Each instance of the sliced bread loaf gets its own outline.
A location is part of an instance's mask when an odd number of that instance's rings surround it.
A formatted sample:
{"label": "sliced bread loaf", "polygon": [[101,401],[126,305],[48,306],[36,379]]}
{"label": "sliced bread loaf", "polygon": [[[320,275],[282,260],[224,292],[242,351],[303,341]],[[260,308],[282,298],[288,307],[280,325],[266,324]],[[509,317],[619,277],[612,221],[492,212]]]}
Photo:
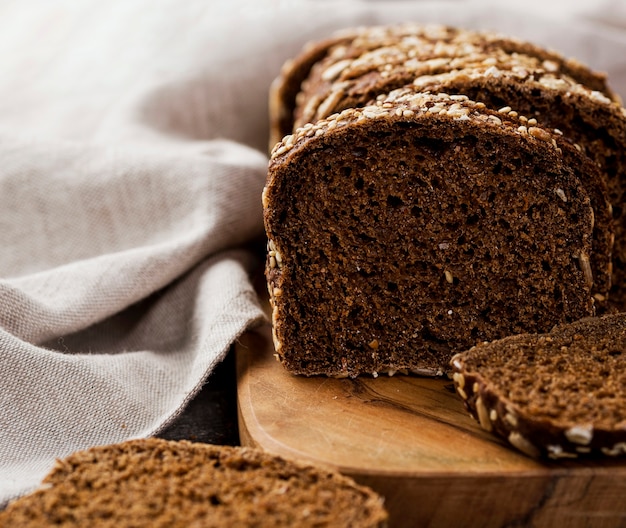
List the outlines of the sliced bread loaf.
{"label": "sliced bread loaf", "polygon": [[543,129],[521,132],[518,123],[463,97],[404,92],[362,109],[350,109],[302,128],[275,147],[262,200],[269,243],[267,271],[277,355],[287,369],[297,374],[343,376],[398,371],[437,374],[447,370],[450,356],[479,342],[517,333],[546,331],[554,325],[594,314],[589,266],[592,249],[594,213],[582,182],[588,177],[582,155],[573,149],[569,158],[558,145],[559,136]]}
{"label": "sliced bread loaf", "polygon": [[383,527],[387,525],[387,514],[381,497],[368,488],[358,485],[351,479],[331,471],[288,461],[256,449],[154,439],[147,439],[94,448],[76,453],[56,464],[40,489],[11,503],[0,515],[0,527],[44,527],[49,526],[82,527],[92,526],[121,528],[132,527],[286,527],[300,526]]}
{"label": "sliced bread loaf", "polygon": [[597,318],[587,318],[571,324],[558,326],[548,333],[511,336],[494,342],[481,344],[453,357],[451,364],[454,370],[453,378],[458,392],[472,416],[487,430],[507,439],[509,443],[530,456],[546,456],[552,458],[604,455],[626,455],[626,314],[613,314]]}

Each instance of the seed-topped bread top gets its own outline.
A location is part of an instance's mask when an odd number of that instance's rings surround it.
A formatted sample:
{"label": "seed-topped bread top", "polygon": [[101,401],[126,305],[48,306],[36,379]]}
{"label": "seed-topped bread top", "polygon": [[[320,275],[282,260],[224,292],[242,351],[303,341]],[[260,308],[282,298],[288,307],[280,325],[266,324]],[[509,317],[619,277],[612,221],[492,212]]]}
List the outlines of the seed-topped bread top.
{"label": "seed-topped bread top", "polygon": [[341,526],[385,527],[388,520],[382,498],[370,489],[356,484],[352,479],[322,468],[291,462],[256,449],[154,439],[147,439],[94,448],[76,453],[57,463],[39,490],[12,503],[0,515],[0,527],[81,526],[122,527],[199,527],[242,526],[246,527]]}
{"label": "seed-topped bread top", "polygon": [[509,108],[507,112],[500,112],[489,109],[484,103],[471,100],[466,95],[460,94],[435,93],[416,91],[410,88],[398,89],[379,97],[373,104],[357,108],[349,108],[321,119],[314,123],[307,123],[282,139],[271,151],[270,168],[274,163],[283,162],[289,158],[284,155],[295,147],[299,147],[312,138],[321,136],[330,131],[355,124],[361,124],[371,120],[403,118],[409,118],[418,115],[428,119],[436,116],[451,120],[472,121],[500,127],[514,134],[527,136],[551,145],[555,150],[559,149],[558,143],[561,139],[561,134],[553,130],[545,129],[535,121],[529,124],[527,119],[522,127],[524,116],[518,124],[519,116]]}
{"label": "seed-topped bread top", "polygon": [[[273,85],[271,92],[271,145],[293,131],[295,120],[300,125],[306,123],[306,118],[300,116],[306,104],[309,108],[306,114],[312,117],[311,109],[326,101],[325,108],[342,92],[346,93],[350,84],[354,90],[355,79],[367,73],[362,82],[371,83],[369,76],[388,77],[389,91],[400,86],[403,69],[424,72],[450,69],[447,63],[465,56],[474,56],[474,63],[486,59],[488,54],[513,56],[522,61],[531,61],[535,67],[569,76],[576,81],[615,100],[620,100],[607,84],[605,75],[593,71],[574,59],[568,59],[557,53],[518,39],[496,34],[435,25],[401,24],[399,25],[356,28],[338,32],[329,39],[309,45],[295,59],[288,62]],[[309,94],[298,94],[303,87],[308,85]],[[327,114],[343,108],[336,108]]]}
{"label": "seed-topped bread top", "polygon": [[313,67],[298,96],[294,116],[294,126],[298,127],[307,122],[313,122],[345,108],[364,106],[380,95],[410,84],[418,76],[454,71],[461,69],[496,66],[501,69],[512,68],[524,68],[542,71],[542,63],[538,58],[515,54],[509,54],[501,50],[484,49],[476,44],[459,45],[453,43],[443,48],[437,41],[419,46],[419,55],[412,49],[413,53],[401,51],[395,46],[388,49],[377,49],[354,61],[344,60],[329,66],[323,61]]}
{"label": "seed-topped bread top", "polygon": [[613,314],[598,318],[588,318],[566,325],[557,326],[550,333],[511,336],[504,339],[479,345],[452,358],[454,380],[458,391],[470,412],[485,429],[503,437],[520,450],[532,456],[547,456],[554,458],[600,455],[626,455],[626,314]]}
{"label": "seed-topped bread top", "polygon": [[[435,374],[445,371],[451,354],[484,339],[541,328],[593,314],[591,266],[593,215],[589,197],[582,184],[584,164],[566,161],[558,133],[535,126],[522,126],[513,117],[490,110],[464,96],[399,91],[364,108],[346,110],[300,128],[277,145],[272,154],[263,201],[269,245],[267,275],[273,311],[275,345],[279,358],[291,372],[340,376],[399,371]],[[563,145],[580,158],[581,154],[570,146]]]}

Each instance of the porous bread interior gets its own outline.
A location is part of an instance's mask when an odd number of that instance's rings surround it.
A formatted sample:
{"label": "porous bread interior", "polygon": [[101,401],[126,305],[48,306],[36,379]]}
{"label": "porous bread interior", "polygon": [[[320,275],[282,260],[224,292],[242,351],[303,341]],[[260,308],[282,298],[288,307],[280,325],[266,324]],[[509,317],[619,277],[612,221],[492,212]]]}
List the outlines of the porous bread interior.
{"label": "porous bread interior", "polygon": [[532,335],[515,337],[477,347],[462,356],[463,371],[470,373],[479,373],[489,391],[495,394],[521,416],[534,421],[546,420],[563,428],[584,425],[611,430],[626,429],[626,321],[623,313],[576,323],[569,329],[558,329],[545,336]]}
{"label": "porous bread interior", "polygon": [[531,118],[536,118],[543,126],[560,130],[569,140],[581,146],[586,154],[597,164],[606,180],[609,201],[612,205],[615,234],[615,244],[613,248],[598,248],[598,250],[611,252],[613,263],[612,286],[609,297],[609,310],[626,311],[626,211],[623,206],[626,196],[626,118],[619,106],[593,101],[588,95],[550,89],[539,84],[506,77],[506,73],[500,73],[499,78],[488,76],[467,76],[460,72],[458,76],[449,76],[442,82],[423,83],[419,88],[428,91],[443,91],[463,94],[474,100],[483,102],[492,109],[511,105],[519,114]]}
{"label": "porous bread interior", "polygon": [[297,464],[251,449],[149,439],[96,448],[75,454],[59,464],[46,480],[47,487],[14,502],[0,516],[0,526],[89,526],[212,527],[235,526],[274,527],[309,526],[385,526],[387,516],[380,497],[367,488],[356,485],[351,479],[326,470]]}
{"label": "porous bread interior", "polygon": [[[433,127],[398,121],[391,128],[379,120],[314,139],[305,155],[288,160],[272,191],[268,234],[281,249],[283,269],[270,271],[270,278],[281,291],[276,325],[282,362],[290,371],[302,374],[350,374],[419,368],[446,369],[451,355],[480,341],[526,331],[546,331],[558,322],[574,320],[592,313],[588,288],[573,254],[589,250],[591,226],[589,202],[575,175],[559,164],[558,157],[545,154],[550,147],[530,149],[519,136],[492,134],[488,128],[449,121]],[[565,203],[555,189],[561,188],[569,198]]]}

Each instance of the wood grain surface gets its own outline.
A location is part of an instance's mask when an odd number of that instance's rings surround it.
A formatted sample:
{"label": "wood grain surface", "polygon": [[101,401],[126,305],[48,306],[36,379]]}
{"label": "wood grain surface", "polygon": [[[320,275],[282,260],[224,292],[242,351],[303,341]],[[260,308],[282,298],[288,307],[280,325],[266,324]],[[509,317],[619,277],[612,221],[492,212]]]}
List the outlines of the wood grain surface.
{"label": "wood grain surface", "polygon": [[472,527],[506,526],[626,527],[626,460],[540,462],[529,458],[483,430],[466,413],[449,380],[403,376],[349,379],[309,378],[292,376],[275,360],[270,328],[266,325],[243,336],[236,345],[237,365],[239,429],[242,444],[257,446],[278,455],[332,467],[375,489],[385,496],[391,519],[390,527],[439,526]]}

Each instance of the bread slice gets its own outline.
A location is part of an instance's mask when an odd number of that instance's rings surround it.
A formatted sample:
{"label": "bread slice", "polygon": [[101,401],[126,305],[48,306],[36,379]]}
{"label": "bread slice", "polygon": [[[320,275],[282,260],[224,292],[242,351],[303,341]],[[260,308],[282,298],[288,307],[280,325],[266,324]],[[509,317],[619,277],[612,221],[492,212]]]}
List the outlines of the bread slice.
{"label": "bread slice", "polygon": [[[626,109],[597,92],[592,91],[565,77],[558,77],[551,73],[521,68],[503,70],[492,66],[488,68],[469,69],[443,74],[416,78],[412,89],[439,92],[460,93],[494,108],[508,107],[519,113],[527,126],[528,118],[545,126],[558,129],[599,167],[609,201],[612,205],[611,221],[614,225],[614,235],[615,242],[611,251],[612,265],[612,277],[595,275],[597,280],[599,307],[602,303],[602,290],[609,278],[612,286],[608,300],[607,310],[626,311],[626,211],[622,205],[626,199]],[[604,207],[595,205],[596,222],[600,227],[607,222]],[[596,241],[596,255],[603,254],[607,239],[607,233],[600,236],[606,242]],[[598,188],[598,182],[588,182],[594,187]],[[598,196],[599,204],[605,199]]]}
{"label": "bread slice", "polygon": [[368,488],[358,485],[351,479],[331,471],[288,461],[256,449],[154,439],[147,439],[94,448],[76,453],[57,463],[40,489],[11,503],[0,515],[0,527],[86,526],[111,527],[208,527],[239,526],[246,527],[336,526],[386,527],[388,517],[381,497]]}
{"label": "bread slice", "polygon": [[508,440],[514,447],[531,456],[557,458],[585,456],[626,455],[626,314],[613,314],[597,318],[587,318],[570,324],[558,326],[548,333],[511,336],[494,342],[481,344],[453,357],[451,364],[454,370],[453,378],[458,392],[472,416],[487,430]]}
{"label": "bread slice", "polygon": [[521,132],[517,123],[462,96],[407,93],[361,109],[348,109],[326,120],[302,128],[278,144],[273,153],[263,200],[266,230],[269,240],[267,271],[277,355],[289,372],[308,375],[351,376],[399,371],[438,375],[447,370],[450,356],[479,342],[516,333],[546,331],[555,324],[594,314],[589,263],[592,249],[593,211],[582,182],[586,177],[582,163],[567,161],[557,143],[558,136],[538,127]]}

